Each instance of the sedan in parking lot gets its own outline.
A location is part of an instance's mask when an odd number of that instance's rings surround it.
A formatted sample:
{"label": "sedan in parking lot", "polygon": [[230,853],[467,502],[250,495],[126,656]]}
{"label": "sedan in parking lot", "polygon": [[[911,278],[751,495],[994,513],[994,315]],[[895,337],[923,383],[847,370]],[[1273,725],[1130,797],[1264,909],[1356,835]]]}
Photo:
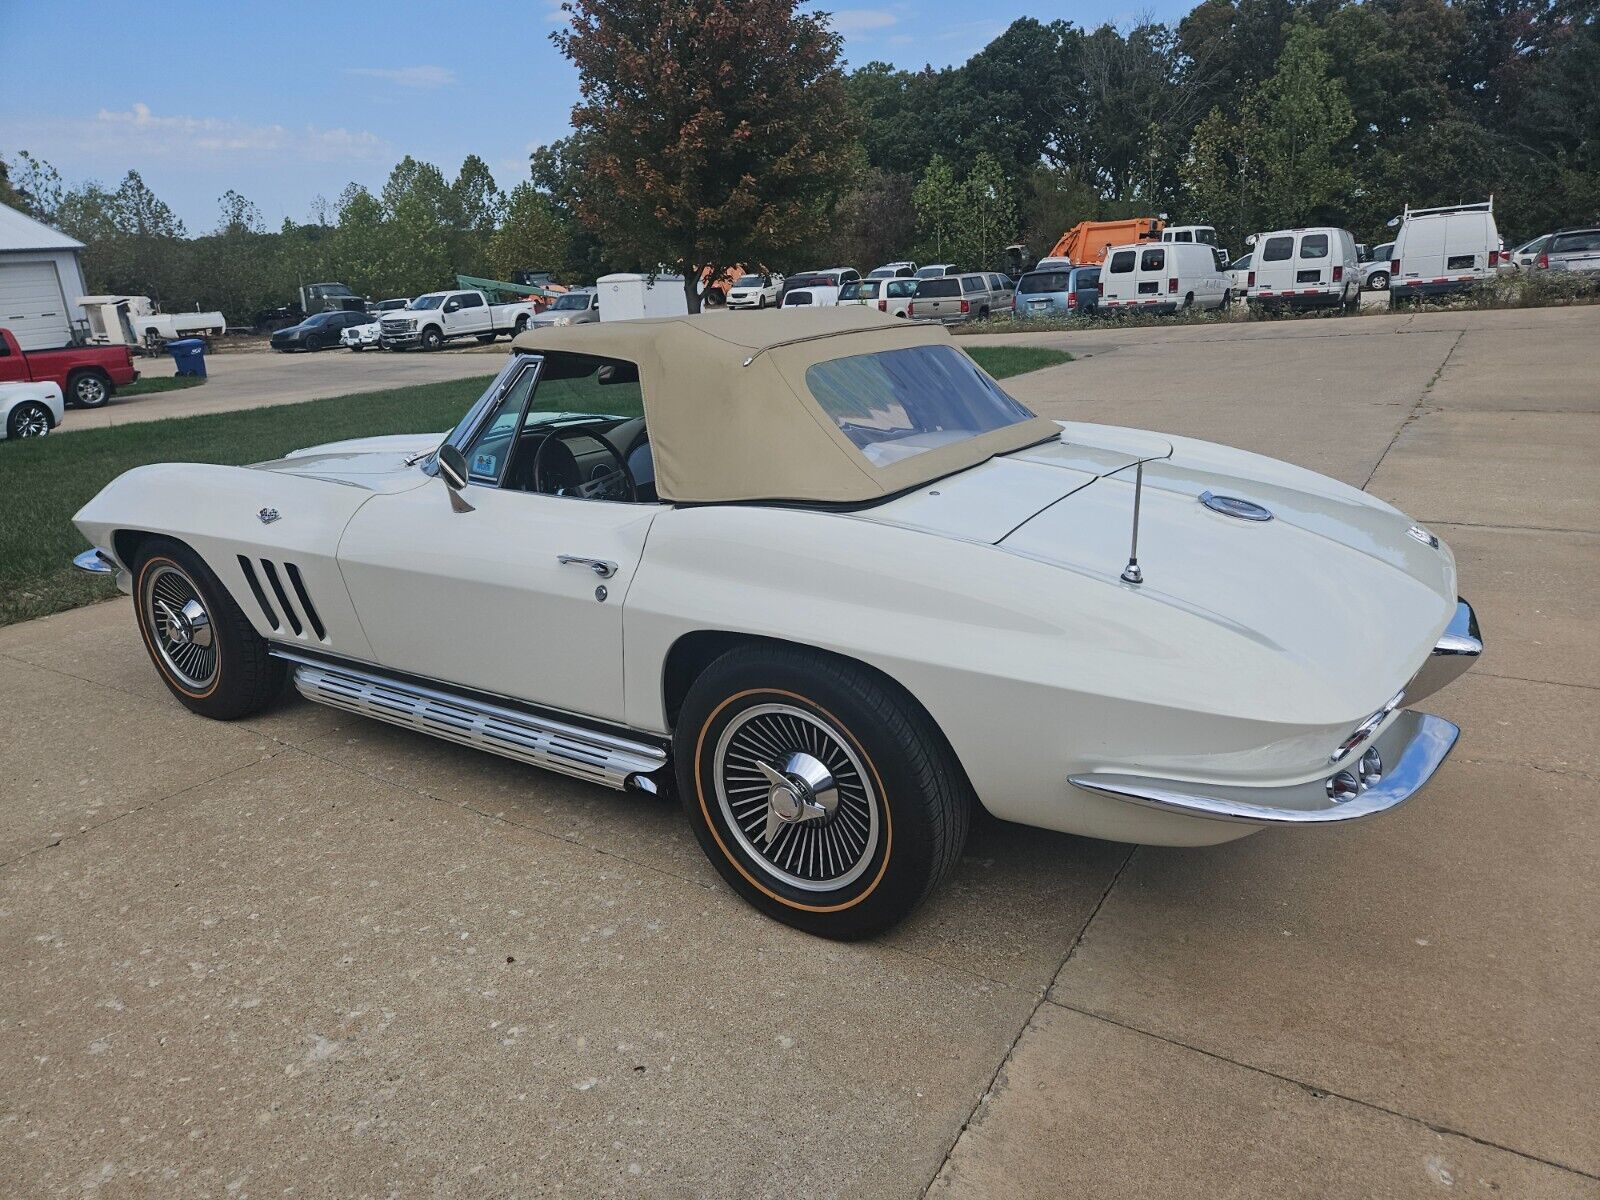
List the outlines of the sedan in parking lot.
{"label": "sedan in parking lot", "polygon": [[1388,288],[1391,275],[1391,262],[1394,246],[1392,242],[1370,248],[1367,259],[1360,263],[1360,267],[1363,289],[1381,291]]}
{"label": "sedan in parking lot", "polygon": [[1550,235],[1548,242],[1535,259],[1535,267],[1540,270],[1568,272],[1600,280],[1600,227],[1565,231]]}
{"label": "sedan in parking lot", "polygon": [[345,326],[340,335],[340,341],[347,349],[358,352],[380,348],[381,326],[377,317],[373,316],[364,324],[353,324]]}
{"label": "sedan in parking lot", "polygon": [[305,318],[298,324],[274,333],[270,340],[271,349],[282,351],[304,350],[313,351],[329,348],[340,344],[344,328],[368,324],[373,320],[372,316],[364,311],[349,311],[341,310],[314,314]]}

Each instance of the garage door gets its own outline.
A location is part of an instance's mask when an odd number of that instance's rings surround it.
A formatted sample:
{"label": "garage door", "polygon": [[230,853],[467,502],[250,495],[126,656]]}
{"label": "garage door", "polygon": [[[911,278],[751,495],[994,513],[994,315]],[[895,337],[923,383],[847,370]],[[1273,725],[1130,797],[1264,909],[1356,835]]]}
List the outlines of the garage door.
{"label": "garage door", "polygon": [[0,262],[0,327],[9,328],[24,350],[57,348],[68,344],[70,337],[70,321],[56,267],[52,261]]}

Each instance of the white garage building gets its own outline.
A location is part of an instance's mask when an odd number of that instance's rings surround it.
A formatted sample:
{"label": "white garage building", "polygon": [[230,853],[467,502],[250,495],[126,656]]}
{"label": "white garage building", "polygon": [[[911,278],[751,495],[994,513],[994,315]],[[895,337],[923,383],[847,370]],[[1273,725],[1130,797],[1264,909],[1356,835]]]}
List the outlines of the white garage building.
{"label": "white garage building", "polygon": [[24,350],[56,348],[69,344],[73,326],[87,318],[78,303],[86,290],[79,262],[83,244],[6,205],[0,204],[0,327],[9,328]]}

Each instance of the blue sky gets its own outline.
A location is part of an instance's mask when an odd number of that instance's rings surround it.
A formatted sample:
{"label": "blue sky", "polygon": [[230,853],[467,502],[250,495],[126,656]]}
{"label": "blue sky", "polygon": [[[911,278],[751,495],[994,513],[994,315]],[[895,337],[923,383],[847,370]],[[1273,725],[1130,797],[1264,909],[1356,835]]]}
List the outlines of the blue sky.
{"label": "blue sky", "polygon": [[[481,0],[462,6],[383,0],[331,4],[119,3],[0,0],[0,158],[26,149],[54,164],[70,183],[92,178],[113,184],[133,167],[196,233],[215,227],[218,197],[231,186],[255,202],[274,227],[286,216],[303,219],[318,194],[332,202],[349,180],[376,187],[405,153],[437,163],[451,176],[467,153],[483,156],[504,188],[525,178],[528,149],[566,134],[576,75],[548,40],[562,19],[558,0]],[[905,67],[961,63],[1019,16],[1127,25],[1146,13],[1166,20],[1190,7],[1170,0],[1139,7],[1016,0],[863,0],[814,5],[832,13],[852,65],[880,58]]]}

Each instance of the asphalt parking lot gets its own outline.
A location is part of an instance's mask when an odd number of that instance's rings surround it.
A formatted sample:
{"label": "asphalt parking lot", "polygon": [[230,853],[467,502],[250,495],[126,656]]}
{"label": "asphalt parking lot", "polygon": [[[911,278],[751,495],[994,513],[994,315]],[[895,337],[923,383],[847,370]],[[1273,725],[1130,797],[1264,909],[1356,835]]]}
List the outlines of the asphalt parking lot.
{"label": "asphalt parking lot", "polygon": [[1450,542],[1488,643],[1484,661],[1426,706],[1463,725],[1462,742],[1426,793],[1386,819],[1340,830],[1269,833],[1208,850],[1128,848],[980,820],[952,882],[910,922],[879,942],[837,946],[765,921],[725,890],[669,804],[605,791],[300,702],[243,725],[209,724],[171,702],[143,655],[126,599],[0,630],[0,950],[0,1176],[10,1194],[325,1195],[1248,1197],[1600,1197],[1600,748],[1600,383],[1592,364],[1600,307],[1045,334],[1080,359],[1006,384],[1046,415],[1165,429],[1264,451],[1346,480],[1397,504]]}

